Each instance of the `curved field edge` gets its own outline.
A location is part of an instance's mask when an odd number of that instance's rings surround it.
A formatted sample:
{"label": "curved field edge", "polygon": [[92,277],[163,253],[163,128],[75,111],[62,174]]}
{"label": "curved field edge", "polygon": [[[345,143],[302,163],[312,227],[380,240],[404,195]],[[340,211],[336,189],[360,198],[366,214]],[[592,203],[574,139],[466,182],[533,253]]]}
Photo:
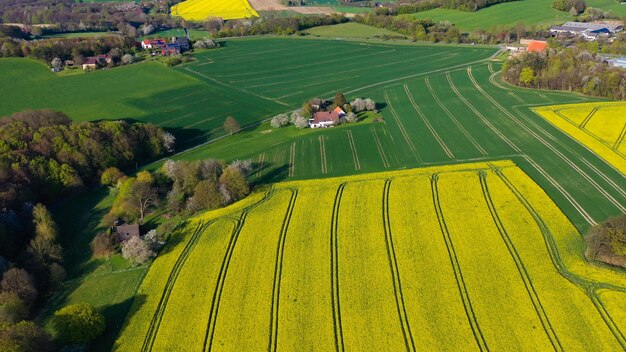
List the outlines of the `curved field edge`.
{"label": "curved field edge", "polygon": [[[511,161],[490,162],[432,167],[308,181],[293,181],[276,184],[271,188],[256,192],[247,199],[228,208],[206,213],[190,220],[172,236],[176,239],[154,263],[142,285],[121,335],[115,346],[117,350],[147,350],[144,337],[149,338],[162,301],[161,292],[167,291],[168,279],[176,269],[177,263],[193,241],[198,228],[217,219],[244,221],[247,210],[262,204],[277,193],[292,192],[307,189],[322,189],[329,193],[344,189],[341,185],[370,185],[383,193],[383,207],[390,202],[386,199],[391,182],[413,177],[430,178],[440,175],[465,174],[479,174],[487,172],[500,176],[511,189],[535,220],[544,237],[550,258],[543,257],[543,261],[551,262],[561,276],[578,286],[590,300],[589,306],[600,315],[617,342],[624,346],[624,340],[619,317],[624,312],[603,303],[597,292],[604,288],[626,293],[626,274],[603,267],[598,267],[588,264],[582,255],[582,239],[575,228],[543,190]],[[405,268],[397,266],[395,250],[389,246],[388,251],[391,276],[395,276],[389,287],[399,290],[396,299],[406,337],[412,340],[411,333],[418,333],[409,322],[404,306],[400,276]],[[282,270],[283,240],[282,236],[278,243],[277,258],[271,269]],[[270,328],[270,349],[276,350],[276,337],[271,331],[283,325],[271,317]],[[334,208],[344,213],[344,207],[353,207],[355,203],[342,201],[339,196]],[[386,222],[387,234],[381,234],[391,247],[395,241]],[[333,210],[333,226],[346,220]],[[344,278],[331,279],[338,274],[333,267],[334,273],[330,271],[332,291],[339,290],[333,282]],[[280,288],[280,275],[274,273],[274,292]],[[537,295],[530,287],[528,292],[532,301],[538,301]],[[277,314],[278,301],[272,300],[272,314]],[[533,278],[521,272],[523,281],[530,282]],[[390,214],[388,209],[382,208],[383,221]],[[291,203],[285,219],[289,219],[294,208]],[[545,312],[538,306],[538,313],[545,317]],[[555,334],[551,328],[547,328],[549,335]],[[333,299],[339,297],[339,293],[333,293]],[[283,228],[280,232],[284,234],[289,229]],[[339,342],[343,349],[343,336]],[[333,310],[341,308],[332,304]],[[516,261],[524,260],[513,256]],[[346,260],[341,256],[340,261]]]}
{"label": "curved field edge", "polygon": [[[626,103],[622,102],[602,102],[600,103],[585,103],[547,106],[533,109],[534,112],[570,137],[578,142],[584,147],[611,165],[623,175],[626,175],[626,158],[619,151],[614,149],[607,145],[599,138],[583,128],[573,119],[562,113],[561,110],[572,110],[576,109],[583,110],[590,110],[605,107],[623,107],[626,113]],[[580,123],[585,123],[584,119]]]}

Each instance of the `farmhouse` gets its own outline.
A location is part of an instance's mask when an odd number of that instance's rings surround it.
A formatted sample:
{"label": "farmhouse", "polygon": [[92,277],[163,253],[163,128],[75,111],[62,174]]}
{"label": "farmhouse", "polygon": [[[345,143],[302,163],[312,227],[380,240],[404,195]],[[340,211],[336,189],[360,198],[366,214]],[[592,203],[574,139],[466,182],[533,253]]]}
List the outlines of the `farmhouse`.
{"label": "farmhouse", "polygon": [[111,64],[113,61],[112,57],[106,54],[102,54],[104,55],[101,55],[90,57],[85,58],[85,60],[82,65],[82,69],[85,70],[95,70],[100,66],[108,64]]}
{"label": "farmhouse", "polygon": [[141,44],[142,49],[146,50],[147,49],[156,49],[164,47],[166,45],[166,41],[164,39],[158,38],[160,39],[147,39],[142,41]]}
{"label": "farmhouse", "polygon": [[120,225],[116,227],[116,232],[120,241],[123,242],[128,240],[133,237],[139,237],[140,235],[140,229],[138,224],[123,224],[125,225]]}
{"label": "farmhouse", "polygon": [[339,123],[340,119],[340,116],[338,112],[334,111],[330,112],[324,111],[315,113],[313,118],[309,120],[309,124],[310,128],[322,128],[331,127]]}
{"label": "farmhouse", "polygon": [[181,52],[183,52],[187,51],[191,48],[190,41],[188,38],[184,37],[172,37],[171,40],[172,43],[175,43],[179,45],[179,48]]}

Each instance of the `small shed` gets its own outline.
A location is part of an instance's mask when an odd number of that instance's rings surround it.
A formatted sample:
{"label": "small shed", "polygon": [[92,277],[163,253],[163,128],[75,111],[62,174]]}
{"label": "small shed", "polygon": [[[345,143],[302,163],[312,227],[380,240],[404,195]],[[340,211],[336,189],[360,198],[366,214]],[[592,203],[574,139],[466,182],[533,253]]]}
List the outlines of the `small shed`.
{"label": "small shed", "polygon": [[116,232],[120,241],[124,242],[128,240],[133,237],[140,237],[140,229],[138,224],[123,224],[125,225],[120,225],[116,227]]}

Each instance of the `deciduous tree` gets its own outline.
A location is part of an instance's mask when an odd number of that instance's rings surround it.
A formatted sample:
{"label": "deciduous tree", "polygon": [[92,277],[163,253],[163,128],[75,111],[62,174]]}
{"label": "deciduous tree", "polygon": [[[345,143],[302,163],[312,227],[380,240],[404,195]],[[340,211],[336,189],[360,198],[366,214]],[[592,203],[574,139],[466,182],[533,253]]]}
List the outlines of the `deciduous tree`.
{"label": "deciduous tree", "polygon": [[103,333],[106,325],[104,316],[95,308],[89,304],[81,303],[83,304],[76,304],[65,307],[55,312],[52,324],[54,332],[55,339],[64,344],[86,344],[92,341]]}
{"label": "deciduous tree", "polygon": [[234,117],[230,116],[228,116],[225,121],[223,126],[225,131],[231,135],[237,132],[241,129],[241,127],[239,123]]}

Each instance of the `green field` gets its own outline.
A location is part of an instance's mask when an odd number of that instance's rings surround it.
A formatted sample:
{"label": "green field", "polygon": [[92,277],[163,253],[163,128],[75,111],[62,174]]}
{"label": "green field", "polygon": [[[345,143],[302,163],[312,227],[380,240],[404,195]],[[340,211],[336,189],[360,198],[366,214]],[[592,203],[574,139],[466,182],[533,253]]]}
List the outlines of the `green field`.
{"label": "green field", "polygon": [[441,9],[435,9],[417,13],[411,16],[424,19],[429,18],[436,22],[443,21],[448,21],[457,26],[462,30],[473,32],[480,28],[488,30],[495,26],[512,26],[518,23],[542,25],[549,25],[560,24],[573,18],[569,13],[563,12],[551,8],[552,0],[523,0],[504,3],[488,7],[475,12],[470,12],[457,10]]}
{"label": "green field", "polygon": [[41,37],[45,39],[58,38],[81,38],[96,37],[108,35],[118,35],[118,33],[112,32],[72,32],[70,33],[60,33],[54,34],[44,35]]}
{"label": "green field", "polygon": [[[189,146],[224,134],[221,123],[231,114],[244,126],[269,118],[278,113],[300,107],[304,101],[314,96],[329,97],[341,90],[346,91],[357,88],[420,75],[432,70],[461,64],[467,61],[484,59],[494,51],[477,47],[471,50],[450,46],[394,46],[322,40],[276,39],[229,40],[222,49],[202,52],[196,55],[197,61],[172,70],[158,63],[142,63],[110,70],[101,70],[83,75],[55,75],[39,62],[22,59],[0,59],[0,94],[5,98],[0,110],[0,117],[25,109],[51,108],[65,112],[77,120],[125,119],[151,122],[173,131],[178,138],[179,146]],[[422,61],[427,58],[436,59],[435,63]],[[336,52],[344,54],[337,57]]]}
{"label": "green field", "polygon": [[[147,38],[166,38],[168,41],[172,36],[185,37],[185,30],[178,28],[172,29],[161,31],[154,32],[149,35],[139,38],[139,40],[143,40]],[[204,38],[209,36],[209,32],[205,30],[199,29],[188,29],[189,35],[192,40],[196,40]]]}
{"label": "green field", "polygon": [[399,36],[404,37],[404,35],[388,30],[365,25],[353,22],[350,22],[341,24],[316,27],[303,31],[306,33],[315,36],[325,37],[350,38],[364,39],[379,38],[384,35],[392,37],[395,36],[395,37]]}
{"label": "green field", "polygon": [[134,305],[115,347],[117,351],[166,351],[170,350],[239,351],[267,349],[271,351],[320,350],[534,350],[579,350],[612,351],[626,348],[621,319],[624,310],[619,301],[626,290],[626,274],[588,265],[577,248],[582,247],[582,238],[544,191],[510,161],[426,168],[329,179],[280,183],[232,207],[191,219],[175,236],[181,241],[156,260],[139,290],[140,300]]}

